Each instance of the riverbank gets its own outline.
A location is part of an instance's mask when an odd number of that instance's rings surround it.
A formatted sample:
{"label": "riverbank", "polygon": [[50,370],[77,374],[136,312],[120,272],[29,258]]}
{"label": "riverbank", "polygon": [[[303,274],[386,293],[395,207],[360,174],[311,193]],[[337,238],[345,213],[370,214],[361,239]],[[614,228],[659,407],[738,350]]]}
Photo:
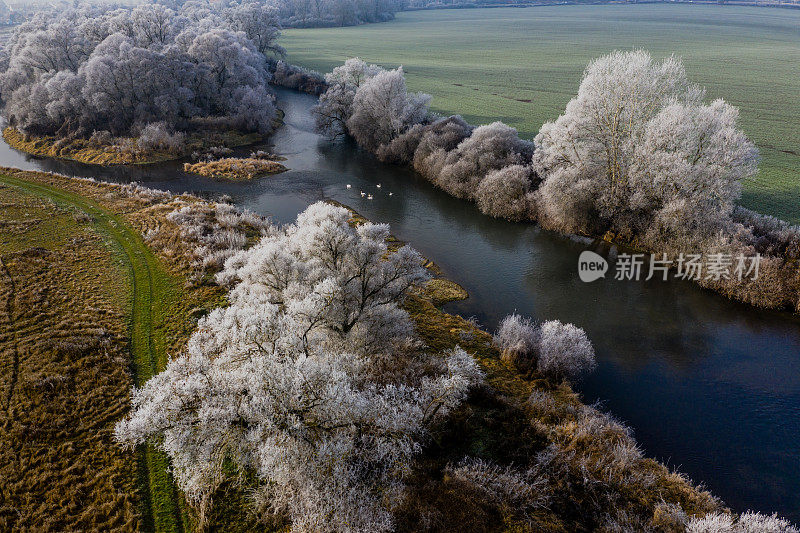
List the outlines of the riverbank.
{"label": "riverbank", "polygon": [[137,489],[137,458],[113,445],[113,421],[127,410],[129,391],[133,381],[129,371],[127,313],[126,304],[130,291],[126,269],[120,263],[120,255],[104,233],[104,223],[73,204],[52,201],[49,197],[0,175],[0,368],[3,376],[0,391],[0,470],[2,497],[0,504],[0,530],[106,530],[133,531],[142,527],[140,510],[144,499]]}
{"label": "riverbank", "polygon": [[[533,512],[532,523],[552,530],[589,528],[596,522],[598,509],[593,508],[599,496],[651,523],[663,518],[667,504],[677,505],[688,515],[699,515],[719,508],[719,504],[709,495],[655,461],[630,452],[622,463],[613,453],[621,445],[631,444],[625,427],[581,403],[577,395],[565,384],[553,384],[532,375],[526,379],[501,362],[489,335],[471,322],[437,308],[450,300],[467,296],[464,290],[444,279],[436,265],[429,264],[435,279],[408,299],[404,308],[411,314],[423,342],[437,352],[458,344],[475,356],[486,372],[488,386],[476,392],[450,422],[438,430],[434,442],[429,443],[409,479],[409,499],[398,512],[398,528],[410,530],[423,517],[437,512],[454,527],[460,522],[462,509],[474,510],[473,523],[499,521],[509,527],[523,518],[488,501],[477,504],[473,493],[456,490],[455,481],[444,474],[448,465],[459,462],[465,453],[478,454],[501,464],[532,462],[546,450],[556,454],[549,464],[562,475],[549,477],[550,506]],[[61,189],[89,198],[106,208],[123,213],[127,224],[145,236],[145,241],[177,283],[165,288],[156,283],[151,302],[160,302],[169,294],[169,308],[159,311],[163,330],[155,343],[159,360],[177,351],[194,328],[197,317],[222,303],[221,289],[210,283],[208,274],[200,272],[192,242],[182,235],[182,221],[168,215],[178,209],[197,207],[206,210],[210,204],[189,196],[175,196],[132,186],[123,186],[8,169],[4,171],[15,178]],[[216,496],[211,525],[244,526],[255,523],[245,506],[244,488],[226,484]],[[600,425],[587,433],[587,421]],[[354,215],[355,224],[366,219]],[[250,241],[259,234],[250,230]]]}
{"label": "riverbank", "polygon": [[[113,138],[109,135],[103,138],[83,138],[65,139],[54,136],[39,136],[26,134],[12,127],[6,127],[3,131],[3,139],[13,148],[34,156],[57,158],[86,164],[102,166],[129,165],[147,165],[179,160],[190,156],[195,153],[200,154],[213,149],[230,149],[250,146],[264,141],[269,136],[256,133],[245,133],[234,130],[217,130],[202,128],[185,136],[179,148],[152,148],[142,149],[138,147],[137,139],[133,137],[125,137]],[[283,124],[284,112],[278,109],[273,124],[273,131]]]}
{"label": "riverbank", "polygon": [[[74,265],[69,274],[71,280],[84,279],[79,274],[99,267],[103,275],[90,276],[83,284],[66,283],[57,289],[78,298],[79,303],[70,308],[67,316],[74,317],[77,310],[105,292],[97,283],[98,279],[115,280],[108,288],[113,289],[120,284],[124,287],[113,294],[119,303],[119,293],[128,292],[121,318],[124,324],[122,353],[117,354],[79,336],[77,343],[91,354],[108,358],[103,364],[117,363],[130,370],[129,378],[138,387],[165,367],[169,354],[179,350],[195,326],[198,313],[220,305],[222,294],[216,288],[185,283],[191,267],[183,254],[154,254],[142,237],[148,228],[161,225],[172,208],[159,202],[170,197],[170,202],[200,201],[189,197],[160,196],[136,187],[113,185],[40,173],[3,168],[0,172],[0,182],[7,187],[20,189],[76,212],[76,217],[97,229],[98,234],[115,256],[114,268],[103,268],[103,262],[86,260]],[[102,457],[119,455],[132,463],[129,473],[138,479],[133,495],[137,507],[132,511],[115,503],[112,507],[125,510],[130,529],[169,531],[188,530],[189,515],[172,482],[165,454],[151,446],[143,447],[134,454],[124,454],[113,438],[113,423],[127,411],[129,394],[127,386],[120,394],[111,416],[103,415],[102,431],[92,433],[98,444],[87,449],[89,468],[81,470],[70,464],[67,470],[73,473],[61,479],[58,468],[58,455],[38,461],[24,472],[25,479],[34,480],[42,474],[50,476],[56,489],[67,479],[71,487],[53,501],[61,501],[57,529],[82,529],[78,524],[89,518],[93,509],[102,509],[100,496],[90,505],[84,492],[79,505],[68,505],[63,498],[75,488],[104,482],[106,478],[94,469]],[[105,321],[103,309],[93,305],[80,317],[81,328],[98,331]],[[27,499],[13,502],[23,510],[16,528],[36,527],[34,510]],[[87,423],[101,415],[109,401],[97,401],[77,411]],[[107,379],[102,373],[92,372],[84,378],[91,390],[111,391],[101,386],[101,380]],[[54,376],[41,375],[42,379],[58,378],[64,372],[57,358],[44,372],[52,372]],[[45,410],[54,408],[55,397],[45,397],[38,406]],[[78,446],[80,441],[66,437],[66,446]],[[45,291],[46,287],[33,283],[29,291]],[[116,482],[107,494],[118,494],[119,487]],[[92,394],[76,397],[74,401],[90,400]],[[29,230],[38,233],[38,225],[32,225]],[[72,329],[71,335],[80,335],[80,329]],[[175,236],[176,247],[184,241]],[[57,254],[44,254],[53,261]],[[114,522],[116,527],[122,527],[122,522]]]}
{"label": "riverbank", "polygon": [[[681,190],[677,183],[654,193],[645,184],[655,178],[626,174],[624,179],[640,185],[606,195],[602,179],[586,162],[593,157],[602,162],[604,154],[580,155],[585,146],[575,139],[569,142],[559,138],[571,129],[561,124],[566,118],[544,125],[536,143],[522,139],[515,129],[499,121],[483,126],[470,125],[459,115],[441,117],[428,111],[430,95],[407,94],[403,67],[389,71],[353,57],[331,73],[332,84],[313,109],[318,130],[332,139],[345,134],[382,162],[404,166],[455,198],[475,202],[482,214],[515,222],[528,222],[564,234],[577,233],[595,240],[611,234],[613,241],[641,249],[660,261],[662,270],[676,270],[676,278],[690,280],[733,299],[761,308],[800,312],[800,227],[738,206],[740,182],[756,172],[757,150],[739,130],[734,130],[743,159],[732,158],[729,167],[715,161],[733,181],[719,192],[711,194],[714,174],[704,170],[715,151],[698,144],[679,160],[697,172],[694,186],[678,193],[664,191]],[[374,123],[391,120],[392,114],[365,103],[363,96],[386,90],[379,84],[380,76],[391,77],[404,91],[398,98],[417,113],[400,128],[375,129]],[[609,62],[642,62],[641,75],[655,64],[647,52],[613,53],[591,64],[581,84],[592,83],[593,70]],[[626,272],[626,262],[616,264],[618,279],[640,277],[646,253],[636,258],[635,272]],[[353,86],[347,79],[365,75],[374,85]],[[635,208],[637,195],[648,196],[649,208]],[[672,169],[659,169],[659,179],[674,180]],[[656,162],[664,155],[654,150],[645,162]],[[605,205],[620,204],[612,209]]]}
{"label": "riverbank", "polygon": [[181,159],[195,152],[218,146],[229,148],[248,146],[263,141],[264,137],[256,133],[244,134],[234,131],[193,134],[187,139],[185,147],[178,152],[158,149],[142,151],[127,149],[127,145],[134,146],[136,138],[117,139],[114,144],[104,145],[95,143],[88,139],[75,139],[69,140],[59,139],[53,136],[38,136],[26,135],[10,126],[3,130],[3,137],[8,144],[16,149],[38,157],[50,157],[103,166],[120,165],[145,165]]}

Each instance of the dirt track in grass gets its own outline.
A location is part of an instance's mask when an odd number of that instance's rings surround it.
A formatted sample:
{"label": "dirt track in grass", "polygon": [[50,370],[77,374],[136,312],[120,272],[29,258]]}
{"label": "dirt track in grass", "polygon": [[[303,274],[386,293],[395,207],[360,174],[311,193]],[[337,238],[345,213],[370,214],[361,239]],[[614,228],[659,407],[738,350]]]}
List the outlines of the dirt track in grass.
{"label": "dirt track in grass", "polygon": [[[163,454],[151,448],[142,449],[137,464],[113,442],[113,424],[127,411],[130,383],[142,384],[166,364],[165,341],[158,325],[175,283],[141,239],[119,215],[73,192],[7,175],[0,175],[3,209],[0,277],[3,336],[2,365],[5,380],[3,424],[8,468],[0,501],[0,520],[13,529],[96,529],[177,531],[183,527],[179,505]],[[138,470],[140,491],[134,487]]]}

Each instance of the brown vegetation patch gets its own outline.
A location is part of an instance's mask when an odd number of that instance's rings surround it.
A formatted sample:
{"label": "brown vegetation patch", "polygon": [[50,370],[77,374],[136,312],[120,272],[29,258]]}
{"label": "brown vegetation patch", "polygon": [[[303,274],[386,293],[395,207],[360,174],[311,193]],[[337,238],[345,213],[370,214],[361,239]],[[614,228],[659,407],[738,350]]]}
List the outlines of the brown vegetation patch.
{"label": "brown vegetation patch", "polygon": [[279,173],[287,170],[285,166],[274,160],[255,158],[225,158],[219,160],[204,162],[200,162],[192,164],[188,163],[184,163],[184,171],[212,178],[216,178],[232,180],[251,180],[265,175]]}
{"label": "brown vegetation patch", "polygon": [[109,138],[108,142],[101,143],[91,139],[76,138],[70,139],[47,136],[27,135],[12,127],[6,127],[3,132],[3,137],[11,147],[35,156],[67,159],[89,164],[106,165],[135,164],[148,164],[179,159],[188,155],[195,151],[201,151],[212,146],[222,146],[230,148],[254,144],[263,140],[263,136],[253,133],[248,134],[234,131],[226,131],[204,130],[200,133],[193,133],[187,137],[184,147],[180,150],[168,149],[139,149],[135,138]]}
{"label": "brown vegetation patch", "polygon": [[134,457],[115,445],[113,438],[114,423],[127,411],[130,382],[125,314],[127,283],[116,258],[88,224],[76,222],[72,212],[8,187],[0,188],[0,199],[11,202],[15,208],[0,210],[2,222],[22,221],[15,225],[4,225],[0,246],[0,367],[3,376],[0,402],[0,530],[119,530],[132,531],[139,528]]}

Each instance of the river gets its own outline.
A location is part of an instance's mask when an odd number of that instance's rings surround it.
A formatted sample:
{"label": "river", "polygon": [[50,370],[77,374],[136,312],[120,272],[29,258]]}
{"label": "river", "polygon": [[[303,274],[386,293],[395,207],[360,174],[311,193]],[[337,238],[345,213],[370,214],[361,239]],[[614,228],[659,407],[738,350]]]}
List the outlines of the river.
{"label": "river", "polygon": [[[352,207],[371,220],[391,224],[392,232],[427,256],[470,292],[470,299],[448,305],[447,310],[474,317],[491,331],[503,316],[515,311],[541,320],[557,319],[584,327],[595,346],[600,366],[592,375],[577,386],[588,403],[596,402],[630,425],[646,453],[689,475],[695,482],[701,482],[738,512],[748,509],[777,513],[800,523],[800,320],[787,314],[752,309],[683,281],[615,281],[612,275],[589,284],[580,281],[577,274],[577,255],[594,246],[544,231],[533,225],[511,223],[485,217],[470,203],[451,198],[408,170],[382,164],[347,141],[329,142],[315,133],[309,110],[315,99],[311,96],[280,89],[279,106],[286,112],[285,123],[270,139],[270,150],[285,157],[289,172],[247,183],[220,182],[183,173],[175,162],[139,168],[99,168],[65,161],[32,158],[0,143],[0,165],[118,181],[136,180],[149,187],[208,195],[229,194],[237,204],[286,223],[313,201],[329,197]],[[373,201],[360,196],[360,190],[374,195]]]}

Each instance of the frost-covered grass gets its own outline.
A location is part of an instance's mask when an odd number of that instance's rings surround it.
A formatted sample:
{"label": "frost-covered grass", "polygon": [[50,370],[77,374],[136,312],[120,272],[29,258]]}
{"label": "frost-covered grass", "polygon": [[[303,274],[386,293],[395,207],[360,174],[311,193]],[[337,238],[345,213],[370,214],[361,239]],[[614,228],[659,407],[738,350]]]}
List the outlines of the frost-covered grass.
{"label": "frost-covered grass", "polygon": [[560,6],[519,9],[477,9],[401,12],[393,22],[347,28],[287,29],[279,42],[287,48],[290,61],[325,73],[354,55],[390,68],[403,65],[410,90],[433,94],[432,110],[445,114],[460,113],[471,124],[488,124],[498,119],[518,129],[523,138],[532,139],[543,123],[559,116],[579,85],[582,72],[589,61],[615,49],[646,48],[657,58],[675,53],[683,58],[690,79],[706,87],[710,99],[721,97],[741,110],[741,127],[760,149],[762,160],[758,177],[745,184],[743,206],[793,222],[800,222],[800,156],[796,147],[800,144],[800,101],[794,96],[800,92],[800,82],[795,66],[800,59],[798,32],[800,12],[737,6],[644,5]]}
{"label": "frost-covered grass", "polygon": [[[98,357],[95,337],[80,338],[83,330],[118,316],[123,325],[119,365],[125,369],[135,370],[121,391],[117,402],[99,401],[74,410],[84,418],[73,426],[79,431],[82,423],[92,424],[97,415],[110,422],[120,418],[127,409],[127,391],[131,378],[139,386],[167,363],[167,355],[181,348],[200,315],[221,303],[222,293],[217,287],[184,282],[194,271],[193,247],[184,243],[178,227],[166,219],[167,214],[190,202],[200,202],[198,198],[180,197],[134,185],[115,185],[48,174],[4,169],[0,181],[14,182],[52,199],[60,205],[82,206],[68,216],[68,222],[92,225],[108,242],[100,247],[107,255],[108,249],[115,250],[113,263],[83,255],[73,266],[67,282],[60,285],[63,292],[78,299],[58,326],[62,329],[67,353],[83,354],[86,349]],[[128,457],[139,476],[137,506],[132,517],[146,530],[171,531],[186,529],[189,520],[171,482],[166,456],[151,447]],[[52,529],[61,530],[123,528],[123,522],[100,526],[100,522],[80,522],[91,519],[91,506],[86,507],[86,495],[81,496],[80,505],[68,506],[67,498],[73,488],[88,487],[105,479],[95,469],[103,456],[117,445],[109,442],[88,449],[90,468],[73,468],[74,478],[63,476],[70,483],[66,489],[56,482],[62,478],[55,468],[50,471],[54,490],[60,491],[54,502],[63,502],[63,511],[51,513]],[[111,290],[120,315],[107,316],[88,294],[100,296]],[[159,257],[143,242],[143,235],[154,227],[163,227],[156,244],[175,243],[172,247],[153,247]],[[114,377],[110,372],[108,377],[95,373],[86,376],[91,390],[110,395],[114,390],[108,387],[97,389],[98,380]],[[124,495],[119,494],[120,479],[107,493],[119,499],[108,507],[124,511]],[[38,511],[21,501],[20,507],[26,520],[35,513],[47,511],[47,507],[38,507]],[[51,228],[52,221],[63,222],[60,218],[50,219],[42,217],[38,224],[30,224],[35,230]],[[30,291],[43,296],[47,287],[33,281]],[[55,409],[46,398],[40,401],[41,409]],[[27,304],[35,314],[42,305],[40,301]],[[51,464],[44,462],[35,467],[47,473]],[[97,405],[108,405],[114,414],[107,415]],[[69,230],[71,223],[61,223],[56,229]],[[52,237],[46,237],[39,246],[48,247]],[[102,441],[109,435],[102,430],[96,437]],[[105,353],[112,358],[115,349],[112,344]],[[101,359],[102,364],[93,363],[99,370],[109,363]],[[118,521],[121,513],[105,517]],[[88,393],[81,397],[90,400],[96,396]],[[78,313],[86,303],[88,311]],[[84,253],[94,253],[88,245]]]}

